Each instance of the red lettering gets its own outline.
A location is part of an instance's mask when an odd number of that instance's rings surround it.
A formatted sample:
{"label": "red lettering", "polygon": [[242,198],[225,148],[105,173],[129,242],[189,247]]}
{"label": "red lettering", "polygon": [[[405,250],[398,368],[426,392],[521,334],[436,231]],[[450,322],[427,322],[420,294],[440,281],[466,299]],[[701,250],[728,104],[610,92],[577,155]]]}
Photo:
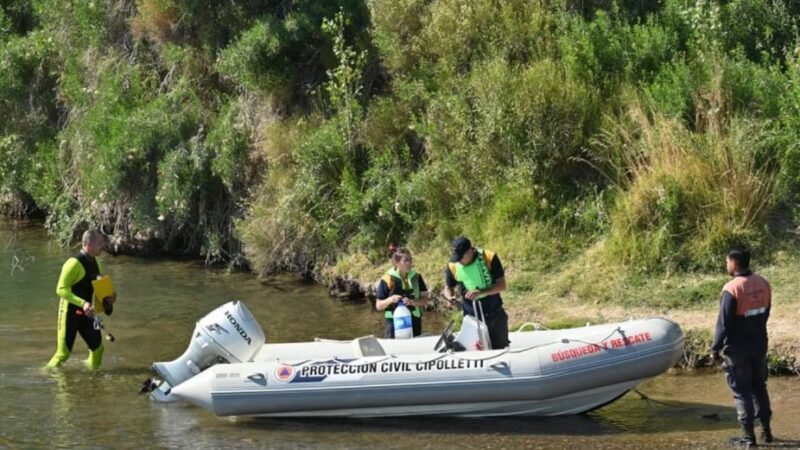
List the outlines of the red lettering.
{"label": "red lettering", "polygon": [[575,348],[572,348],[556,352],[551,354],[551,358],[553,362],[577,358],[597,352],[603,349],[607,349],[607,343],[603,343],[603,346],[599,345],[591,344]]}
{"label": "red lettering", "polygon": [[622,348],[647,342],[654,340],[650,332],[644,332],[629,336],[625,336],[615,339],[610,339],[598,344],[590,344],[579,347],[570,348],[551,353],[551,358],[553,362],[557,362],[582,357],[586,355],[590,355],[603,350]]}

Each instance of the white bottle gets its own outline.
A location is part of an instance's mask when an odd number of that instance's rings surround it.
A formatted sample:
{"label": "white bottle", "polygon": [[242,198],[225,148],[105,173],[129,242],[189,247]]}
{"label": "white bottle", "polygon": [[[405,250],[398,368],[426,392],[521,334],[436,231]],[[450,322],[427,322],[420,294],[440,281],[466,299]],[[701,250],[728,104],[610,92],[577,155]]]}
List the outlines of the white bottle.
{"label": "white bottle", "polygon": [[413,337],[413,331],[411,313],[401,299],[397,304],[393,312],[394,335],[395,339],[407,339]]}

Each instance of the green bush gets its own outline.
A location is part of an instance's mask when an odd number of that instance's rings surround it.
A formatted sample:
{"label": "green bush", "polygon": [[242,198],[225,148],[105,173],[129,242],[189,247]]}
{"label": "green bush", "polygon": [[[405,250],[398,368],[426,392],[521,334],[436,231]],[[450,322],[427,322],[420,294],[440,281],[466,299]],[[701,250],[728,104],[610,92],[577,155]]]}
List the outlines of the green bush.
{"label": "green bush", "polygon": [[425,26],[424,22],[427,16],[427,3],[423,0],[399,0],[397,1],[382,1],[368,2],[373,28],[371,32],[372,38],[382,57],[382,62],[388,71],[398,74],[407,71],[412,70],[425,49],[416,44],[416,39],[421,29]]}
{"label": "green bush", "polygon": [[17,35],[24,35],[30,31],[37,25],[37,18],[31,1],[15,1],[13,2],[4,2],[0,7],[0,28],[3,32],[0,36],[0,42],[5,42],[7,38]]}
{"label": "green bush", "polygon": [[724,75],[722,88],[727,92],[732,103],[731,107],[737,116],[745,116],[772,119],[776,119],[780,116],[781,106],[781,101],[785,96],[789,81],[778,65],[766,63],[759,65],[744,58],[739,55],[735,55],[726,59],[723,67]]}
{"label": "green bush", "polygon": [[671,63],[663,65],[660,70],[653,78],[651,82],[644,87],[643,92],[646,99],[651,102],[653,108],[666,115],[683,119],[689,122],[694,119],[691,115],[693,103],[693,95],[697,88],[698,82],[685,60],[677,60]]}
{"label": "green bush", "polygon": [[723,36],[724,47],[728,50],[741,50],[748,60],[768,64],[785,59],[787,50],[786,44],[792,42],[797,38],[800,8],[795,2],[779,0],[773,1],[749,0],[735,0],[729,2],[725,2],[720,15],[721,26],[724,31]]}
{"label": "green bush", "polygon": [[[57,62],[54,42],[47,34],[39,31],[32,31],[24,36],[7,35],[0,45],[0,195],[9,196],[19,209],[30,212],[46,208],[45,193],[58,178],[41,179],[41,171],[51,166],[53,145],[59,119],[57,102],[53,92],[56,88],[56,70]],[[10,15],[7,20],[25,22],[31,18]],[[46,175],[53,176],[58,172],[46,171]],[[22,28],[29,26],[23,23],[15,23]]]}
{"label": "green bush", "polygon": [[787,76],[789,81],[785,94],[780,101],[780,119],[779,123],[781,140],[784,151],[780,153],[779,186],[782,196],[793,218],[794,224],[800,224],[800,62],[797,50],[794,55],[788,62]]}
{"label": "green bush", "polygon": [[66,240],[90,224],[127,239],[131,246],[205,255],[208,261],[239,260],[240,238],[253,268],[262,274],[287,267],[303,270],[334,260],[341,251],[363,253],[378,261],[388,242],[438,245],[464,232],[525,267],[553,267],[583,249],[599,249],[598,241],[607,241],[605,256],[648,271],[715,267],[719,249],[738,240],[766,248],[765,229],[777,217],[792,229],[800,216],[800,118],[796,45],[798,5],[783,1],[612,1],[532,3],[526,0],[398,0],[328,2],[224,1],[214,7],[192,0],[151,0],[71,3],[52,0],[18,0],[0,6],[0,197],[46,210],[49,230]]}
{"label": "green bush", "polygon": [[251,126],[243,111],[243,102],[235,99],[230,99],[226,105],[220,110],[218,115],[211,125],[205,144],[213,153],[211,164],[211,171],[214,176],[218,177],[228,191],[238,197],[246,196],[248,188],[258,184],[263,168],[263,159],[254,154],[251,136]]}
{"label": "green bush", "polygon": [[253,24],[255,25],[240,35],[235,42],[223,49],[220,53],[217,65],[219,71],[233,79],[233,81],[251,91],[268,93],[285,90],[291,79],[291,69],[288,51],[289,43],[289,34],[286,29],[283,22],[271,16],[269,16]]}

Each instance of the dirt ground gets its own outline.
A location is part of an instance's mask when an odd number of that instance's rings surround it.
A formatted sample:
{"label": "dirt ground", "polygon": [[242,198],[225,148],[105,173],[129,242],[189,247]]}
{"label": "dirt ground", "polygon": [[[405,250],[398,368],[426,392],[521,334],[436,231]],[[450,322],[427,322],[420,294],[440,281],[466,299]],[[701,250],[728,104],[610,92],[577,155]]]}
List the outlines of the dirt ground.
{"label": "dirt ground", "polygon": [[[633,318],[641,318],[657,316],[670,318],[680,324],[684,331],[695,330],[707,331],[709,335],[713,334],[717,316],[717,309],[689,310],[658,310],[646,308],[633,308],[607,304],[597,305],[546,302],[528,299],[523,306],[512,301],[506,307],[509,317],[509,323],[518,325],[527,322],[542,323],[559,318],[602,317],[605,322],[623,321]],[[774,304],[768,325],[770,340],[770,351],[785,359],[789,359],[795,368],[800,357],[800,335],[797,331],[800,320],[800,304]]]}

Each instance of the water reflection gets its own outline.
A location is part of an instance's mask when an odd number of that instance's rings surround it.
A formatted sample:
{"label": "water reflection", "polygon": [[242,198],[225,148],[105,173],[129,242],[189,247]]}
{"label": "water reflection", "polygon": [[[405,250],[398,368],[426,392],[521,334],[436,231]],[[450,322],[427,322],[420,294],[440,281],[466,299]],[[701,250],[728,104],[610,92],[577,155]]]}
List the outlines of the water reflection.
{"label": "water reflection", "polygon": [[52,407],[52,416],[54,419],[55,428],[52,432],[52,441],[49,443],[56,448],[74,448],[80,441],[81,433],[72,431],[81,428],[74,422],[76,411],[82,411],[81,405],[76,404],[77,410],[73,408],[73,404],[78,402],[79,398],[72,391],[77,387],[76,383],[86,383],[82,378],[73,382],[71,387],[69,379],[71,375],[64,371],[60,370],[48,371],[47,375],[55,382]]}
{"label": "water reflection", "polygon": [[[272,419],[254,418],[240,419],[236,424],[243,428],[278,431],[289,431],[305,427],[313,428],[317,432],[329,434],[344,434],[367,431],[382,434],[395,432],[406,433],[451,434],[454,429],[461,435],[482,435],[496,433],[507,435],[529,436],[544,435],[556,432],[565,436],[593,436],[628,433],[661,433],[667,431],[692,431],[733,429],[735,425],[718,419],[725,416],[735,415],[735,409],[711,404],[674,402],[670,405],[653,405],[645,407],[634,399],[628,399],[622,408],[615,408],[611,414],[607,411],[570,416],[550,417],[515,417],[477,418],[429,417],[351,419]],[[705,414],[716,414],[717,420],[700,420]]]}

